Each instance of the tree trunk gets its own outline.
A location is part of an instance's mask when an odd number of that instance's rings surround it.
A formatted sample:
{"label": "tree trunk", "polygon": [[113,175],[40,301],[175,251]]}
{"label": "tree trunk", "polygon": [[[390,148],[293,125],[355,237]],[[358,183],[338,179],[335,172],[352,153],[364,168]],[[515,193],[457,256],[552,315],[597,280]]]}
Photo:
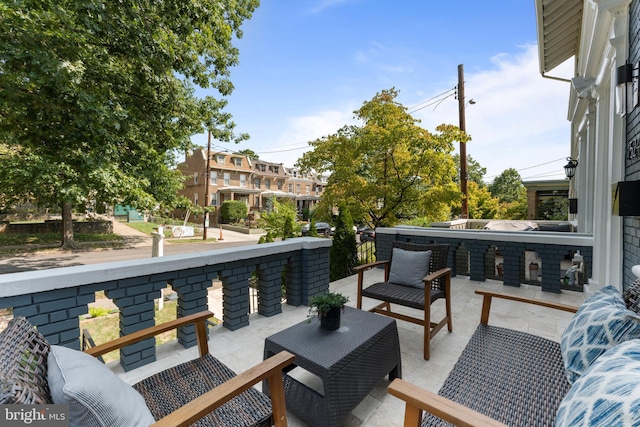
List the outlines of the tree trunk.
{"label": "tree trunk", "polygon": [[72,205],[67,202],[62,202],[62,249],[71,249],[75,248],[73,233],[72,212]]}

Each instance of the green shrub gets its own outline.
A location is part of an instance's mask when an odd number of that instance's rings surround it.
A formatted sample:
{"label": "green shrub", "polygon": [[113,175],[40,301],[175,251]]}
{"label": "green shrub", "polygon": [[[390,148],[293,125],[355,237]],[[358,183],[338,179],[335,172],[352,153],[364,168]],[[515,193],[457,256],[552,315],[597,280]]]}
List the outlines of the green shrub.
{"label": "green shrub", "polygon": [[241,201],[230,201],[224,201],[220,209],[221,217],[223,223],[234,223],[238,222],[243,219],[247,217],[247,206],[245,202]]}
{"label": "green shrub", "polygon": [[345,205],[341,205],[336,220],[336,226],[332,245],[330,249],[330,281],[335,281],[353,274],[354,267],[358,265],[357,252],[357,245],[353,228],[353,222],[349,212]]}
{"label": "green shrub", "polygon": [[89,307],[89,314],[93,317],[98,317],[105,316],[109,314],[110,314],[110,310],[104,307],[101,307],[95,306],[93,307]]}

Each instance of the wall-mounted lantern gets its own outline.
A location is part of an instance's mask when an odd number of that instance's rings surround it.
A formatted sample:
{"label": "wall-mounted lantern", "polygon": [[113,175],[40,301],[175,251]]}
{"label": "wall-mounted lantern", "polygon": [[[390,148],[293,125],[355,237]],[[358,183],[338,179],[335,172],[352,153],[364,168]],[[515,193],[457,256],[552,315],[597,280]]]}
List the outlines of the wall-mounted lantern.
{"label": "wall-mounted lantern", "polygon": [[632,110],[637,106],[639,101],[638,96],[638,83],[640,64],[639,62],[634,69],[633,64],[627,63],[617,68],[616,77],[616,113],[622,117]]}
{"label": "wall-mounted lantern", "polygon": [[575,176],[575,172],[578,165],[578,161],[569,157],[567,159],[568,163],[564,166],[565,172],[567,178],[571,179]]}

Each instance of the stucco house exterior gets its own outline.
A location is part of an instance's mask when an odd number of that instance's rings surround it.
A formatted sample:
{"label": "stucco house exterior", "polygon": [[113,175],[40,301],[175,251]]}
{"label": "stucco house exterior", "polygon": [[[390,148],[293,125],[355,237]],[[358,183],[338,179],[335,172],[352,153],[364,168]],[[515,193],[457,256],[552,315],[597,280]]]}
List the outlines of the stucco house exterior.
{"label": "stucco house exterior", "polygon": [[[576,197],[579,208],[574,218],[579,232],[593,235],[593,254],[592,277],[589,282],[591,291],[610,284],[620,288],[628,286],[635,278],[631,271],[632,266],[640,263],[640,212],[627,211],[623,216],[614,213],[614,194],[618,183],[640,180],[640,159],[636,149],[640,132],[640,107],[635,106],[630,97],[637,97],[637,69],[640,56],[640,0],[535,0],[536,5],[540,72],[545,77],[554,78],[554,69],[567,60],[574,60],[574,78],[566,79],[568,100],[567,118],[571,122],[570,147],[571,158],[579,161],[569,192]],[[616,94],[618,68],[628,63],[632,65],[636,92],[629,90],[628,98]],[[624,112],[617,108],[617,101],[628,108]],[[640,194],[631,194],[627,196],[640,200]],[[633,191],[625,186],[625,192]]]}

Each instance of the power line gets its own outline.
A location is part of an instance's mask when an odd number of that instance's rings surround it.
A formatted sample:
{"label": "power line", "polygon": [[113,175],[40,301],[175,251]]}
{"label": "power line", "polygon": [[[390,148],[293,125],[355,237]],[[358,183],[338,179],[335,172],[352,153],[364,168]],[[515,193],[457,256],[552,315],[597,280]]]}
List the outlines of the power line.
{"label": "power line", "polygon": [[[415,106],[408,108],[408,114],[411,114],[428,107],[434,105],[438,106],[442,102],[450,97],[455,96],[456,92],[456,88],[453,88],[436,96],[430,99],[418,104]],[[414,108],[420,105],[427,103],[419,108]]]}
{"label": "power line", "polygon": [[[553,163],[563,160],[565,160],[564,156],[563,158],[558,159],[539,164],[527,167],[517,170],[518,173],[527,170],[543,166]],[[499,173],[498,175],[488,176],[490,177],[486,177],[483,179],[491,179],[496,177],[500,175]]]}

